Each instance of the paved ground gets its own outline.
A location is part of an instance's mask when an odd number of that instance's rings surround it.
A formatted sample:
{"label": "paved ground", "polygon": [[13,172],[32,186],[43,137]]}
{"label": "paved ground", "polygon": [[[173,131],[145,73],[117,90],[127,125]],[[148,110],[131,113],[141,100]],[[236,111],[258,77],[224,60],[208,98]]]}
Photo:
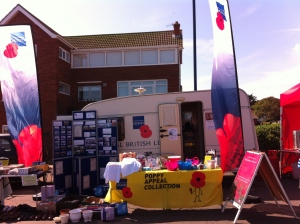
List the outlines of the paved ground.
{"label": "paved ground", "polygon": [[[112,221],[106,221],[110,223],[132,223],[196,223],[220,223],[225,224],[233,222],[238,211],[231,203],[228,203],[224,212],[221,212],[221,206],[212,206],[203,208],[191,209],[173,209],[167,213],[162,211],[161,209],[150,209],[134,206],[130,204],[128,206],[129,213],[126,215],[118,216]],[[278,223],[282,224],[283,223],[289,224],[300,223],[300,219],[295,218],[289,205],[282,201],[278,201],[279,207],[277,205],[264,181],[259,178],[256,178],[253,183],[249,196],[257,196],[261,199],[261,203],[256,203],[244,204],[238,219],[236,223],[240,223],[244,224],[249,223],[270,223],[274,224]],[[32,187],[22,187],[17,185],[13,187],[13,197],[6,198],[5,205],[16,205],[24,203],[36,207],[36,202],[32,200],[32,195],[36,192],[40,192],[40,185],[35,189]],[[300,195],[299,182],[291,177],[286,177],[281,180],[280,181],[287,195],[296,214],[300,217]],[[234,178],[233,176],[226,176],[223,180],[224,203],[230,187]],[[22,221],[18,223],[30,224],[31,223],[54,223],[54,221]],[[104,223],[100,220],[94,220],[90,223]],[[84,223],[83,221],[79,223]]]}

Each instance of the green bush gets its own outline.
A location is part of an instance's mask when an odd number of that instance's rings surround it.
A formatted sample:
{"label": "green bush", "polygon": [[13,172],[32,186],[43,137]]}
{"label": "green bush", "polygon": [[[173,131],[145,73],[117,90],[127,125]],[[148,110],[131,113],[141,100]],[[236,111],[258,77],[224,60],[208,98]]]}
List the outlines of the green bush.
{"label": "green bush", "polygon": [[255,126],[258,143],[260,151],[268,152],[266,151],[274,149],[279,150],[280,148],[280,124],[276,123],[277,124],[261,125]]}

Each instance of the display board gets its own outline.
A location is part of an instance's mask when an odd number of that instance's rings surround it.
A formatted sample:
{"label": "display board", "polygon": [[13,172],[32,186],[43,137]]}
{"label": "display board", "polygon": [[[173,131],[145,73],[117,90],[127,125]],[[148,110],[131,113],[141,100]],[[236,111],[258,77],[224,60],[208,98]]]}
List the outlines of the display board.
{"label": "display board", "polygon": [[105,180],[103,176],[107,162],[117,162],[118,160],[118,131],[117,118],[102,118],[97,120],[97,130],[98,158],[99,181],[98,185],[99,184],[105,184]]}
{"label": "display board", "polygon": [[74,157],[74,170],[75,194],[78,195],[93,195],[94,193],[93,189],[97,186],[97,158],[95,157]]}
{"label": "display board", "polygon": [[72,121],[61,121],[57,120],[52,122],[53,134],[53,158],[56,159],[54,158],[72,157]]}
{"label": "display board", "polygon": [[243,159],[236,176],[231,187],[224,206],[223,207],[222,212],[225,210],[226,206],[229,201],[236,207],[239,209],[233,223],[236,223],[237,220],[250,190],[254,179],[258,171],[259,171],[270,191],[274,199],[278,206],[277,200],[282,200],[288,203],[295,217],[297,217],[289,200],[268,158],[264,152],[254,151],[247,151]]}
{"label": "display board", "polygon": [[107,118],[105,119],[98,119],[97,122],[98,143],[98,154],[99,156],[108,155],[113,155],[117,156],[117,119],[115,118]]}
{"label": "display board", "polygon": [[96,111],[74,111],[73,114],[73,156],[95,156],[97,153],[97,149],[96,138],[97,134],[96,123]]}
{"label": "display board", "polygon": [[74,189],[73,186],[73,158],[71,157],[65,157],[67,158],[63,158],[55,159],[53,161],[53,177],[56,193],[60,195],[69,194],[73,194]]}

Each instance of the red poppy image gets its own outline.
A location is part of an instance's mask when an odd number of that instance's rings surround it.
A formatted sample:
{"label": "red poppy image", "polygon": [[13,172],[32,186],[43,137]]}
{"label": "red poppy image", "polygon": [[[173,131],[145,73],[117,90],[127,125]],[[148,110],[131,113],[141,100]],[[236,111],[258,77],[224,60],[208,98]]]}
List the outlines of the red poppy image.
{"label": "red poppy image", "polygon": [[216,21],[217,25],[220,30],[224,30],[224,18],[223,18],[221,13],[219,12],[218,11]]}
{"label": "red poppy image", "polygon": [[193,187],[197,188],[201,188],[206,185],[205,184],[206,175],[204,173],[200,172],[194,172],[192,175],[192,180],[191,178],[190,183]]}
{"label": "red poppy image", "polygon": [[129,187],[125,187],[122,189],[122,193],[125,198],[131,198],[133,195],[133,193],[132,193],[130,188]]}
{"label": "red poppy image", "polygon": [[13,140],[13,142],[16,147],[18,156],[18,160],[19,164],[25,164],[25,166],[30,166],[34,161],[38,161],[42,157],[41,156],[38,149],[42,148],[42,134],[41,128],[40,128],[36,125],[32,125],[25,127],[20,133],[17,140]]}
{"label": "red poppy image", "polygon": [[152,132],[148,125],[143,125],[140,127],[141,137],[145,138],[149,138],[152,134]]}
{"label": "red poppy image", "polygon": [[11,43],[7,45],[6,48],[3,53],[4,53],[5,57],[9,58],[13,58],[17,56],[18,54],[18,45],[14,43]]}
{"label": "red poppy image", "polygon": [[[223,161],[222,159],[221,167],[223,171],[224,172],[228,170],[233,169],[239,167],[244,155],[244,151],[242,133],[242,129],[241,124],[240,117],[236,117],[231,114],[226,114],[223,121],[223,128],[219,128],[216,132],[220,146],[221,150],[221,157],[225,159]],[[231,153],[228,152],[233,152]]]}

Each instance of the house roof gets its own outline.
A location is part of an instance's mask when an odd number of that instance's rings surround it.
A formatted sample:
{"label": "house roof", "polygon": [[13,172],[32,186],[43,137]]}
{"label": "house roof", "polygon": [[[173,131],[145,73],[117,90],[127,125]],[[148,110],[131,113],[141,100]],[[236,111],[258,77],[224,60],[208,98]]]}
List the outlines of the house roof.
{"label": "house roof", "polygon": [[89,49],[110,48],[121,48],[132,47],[155,46],[160,46],[175,45],[182,48],[182,38],[173,38],[173,30],[169,31],[148,32],[138,33],[112,34],[98,35],[76,36],[65,36],[63,37],[66,41],[70,43],[77,49]]}
{"label": "house roof", "polygon": [[56,38],[59,34],[44,23],[28,11],[19,4],[18,4],[0,21],[0,25],[4,25],[8,23],[20,12],[22,13],[28,18],[32,21],[43,30],[50,36],[53,38]]}
{"label": "house roof", "polygon": [[[86,49],[121,48],[127,48],[148,46],[166,46],[175,45],[178,47],[182,48],[183,46],[182,36],[174,38],[174,30],[153,32],[133,33],[111,34],[94,35],[74,36],[61,36],[55,31],[33,15],[19,4],[18,4],[0,21],[0,25],[5,25],[17,15],[17,13],[21,12],[49,35],[50,37],[59,39],[59,40],[68,45],[71,49],[82,50]],[[182,33],[181,29],[179,33]]]}

